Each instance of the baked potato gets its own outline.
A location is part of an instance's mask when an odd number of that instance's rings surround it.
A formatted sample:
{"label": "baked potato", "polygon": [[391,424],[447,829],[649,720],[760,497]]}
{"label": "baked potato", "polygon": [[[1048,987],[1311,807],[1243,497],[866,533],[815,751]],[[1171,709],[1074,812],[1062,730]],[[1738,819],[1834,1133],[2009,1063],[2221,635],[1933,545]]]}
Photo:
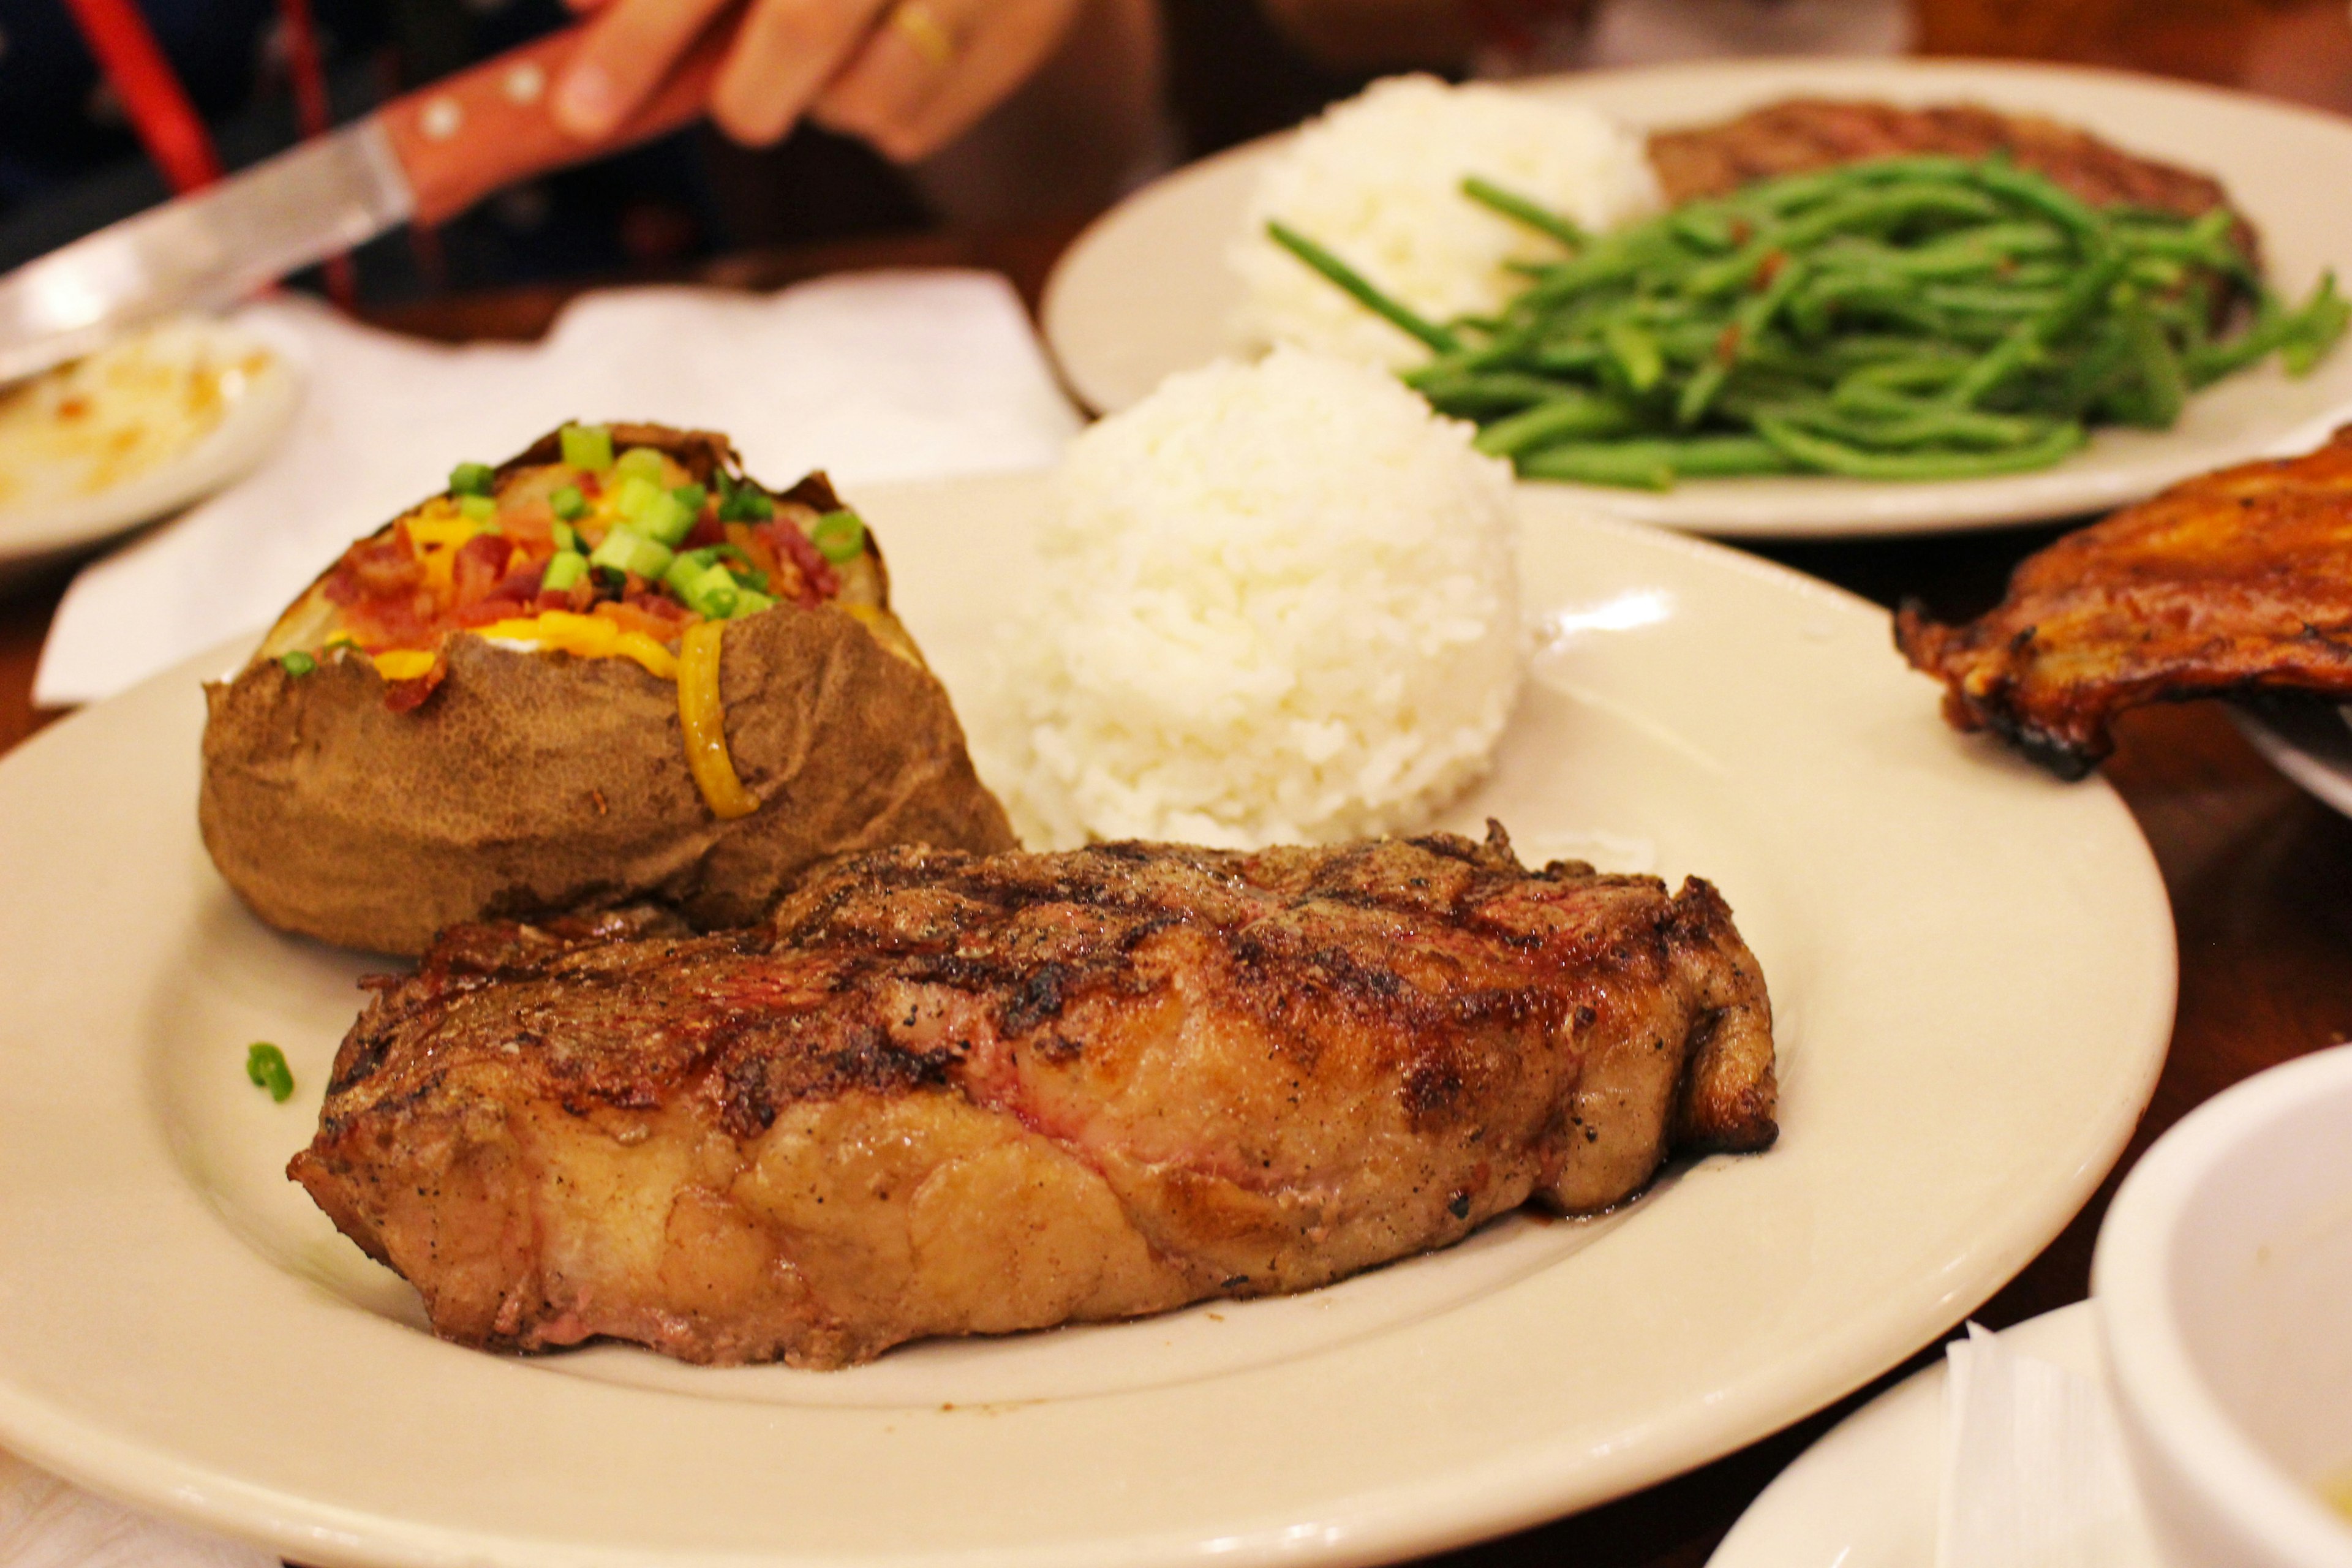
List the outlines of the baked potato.
{"label": "baked potato", "polygon": [[341,945],[413,955],[451,923],[656,900],[704,928],[754,921],[809,866],[833,855],[911,841],[988,853],[1014,846],[1003,812],[977,779],[947,694],[890,610],[880,550],[820,474],[772,496],[747,479],[723,437],[647,425],[567,426],[498,468],[461,464],[450,487],[355,544],[290,606],[234,679],[208,684],[199,816],[205,843],[229,884],[268,924]]}

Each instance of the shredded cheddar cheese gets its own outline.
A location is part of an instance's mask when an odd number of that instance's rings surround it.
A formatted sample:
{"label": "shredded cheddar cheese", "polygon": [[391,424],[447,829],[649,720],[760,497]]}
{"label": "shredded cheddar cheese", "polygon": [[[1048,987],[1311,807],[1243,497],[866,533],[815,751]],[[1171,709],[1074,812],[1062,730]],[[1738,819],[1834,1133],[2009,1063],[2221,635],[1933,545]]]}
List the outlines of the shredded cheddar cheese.
{"label": "shredded cheddar cheese", "polygon": [[585,658],[626,657],[659,679],[675,679],[679,668],[678,658],[646,633],[623,630],[614,620],[563,611],[547,611],[534,617],[504,619],[479,628],[479,635],[494,640],[516,643]]}
{"label": "shredded cheddar cheese", "polygon": [[725,623],[706,621],[689,626],[682,635],[677,680],[680,719],[689,769],[712,812],[722,820],[750,815],[761,803],[740,782],[727,748],[719,675]]}
{"label": "shredded cheddar cheese", "polygon": [[395,649],[375,655],[372,661],[379,674],[387,681],[398,681],[415,679],[425,675],[433,668],[437,656],[433,652],[423,650]]}

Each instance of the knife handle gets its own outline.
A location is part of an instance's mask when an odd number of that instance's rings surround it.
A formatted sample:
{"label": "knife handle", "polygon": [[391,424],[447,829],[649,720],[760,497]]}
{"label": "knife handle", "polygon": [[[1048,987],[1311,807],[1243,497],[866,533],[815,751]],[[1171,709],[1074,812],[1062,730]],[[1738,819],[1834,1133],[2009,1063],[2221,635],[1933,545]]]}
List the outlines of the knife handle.
{"label": "knife handle", "polygon": [[552,34],[394,100],[377,112],[415,195],[415,221],[430,226],[453,217],[493,192],[518,181],[610,153],[686,125],[700,116],[734,29],[721,26],[705,37],[632,118],[605,138],[585,142],[560,129],[548,111],[554,87],[582,39],[585,27],[575,26]]}

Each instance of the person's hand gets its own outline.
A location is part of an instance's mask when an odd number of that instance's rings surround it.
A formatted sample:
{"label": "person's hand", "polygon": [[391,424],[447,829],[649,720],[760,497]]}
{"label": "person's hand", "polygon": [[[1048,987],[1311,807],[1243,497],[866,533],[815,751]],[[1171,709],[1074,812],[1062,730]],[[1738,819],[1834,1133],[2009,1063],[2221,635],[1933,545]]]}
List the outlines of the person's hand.
{"label": "person's hand", "polygon": [[[861,138],[897,162],[919,160],[955,139],[1045,63],[1068,27],[1082,0],[750,0],[710,94],[710,116],[729,136],[751,145],[780,140],[803,114],[833,130]],[[570,0],[576,9],[596,13],[585,38],[557,83],[552,111],[558,123],[582,139],[599,139],[618,126],[651,93],[733,0]]]}

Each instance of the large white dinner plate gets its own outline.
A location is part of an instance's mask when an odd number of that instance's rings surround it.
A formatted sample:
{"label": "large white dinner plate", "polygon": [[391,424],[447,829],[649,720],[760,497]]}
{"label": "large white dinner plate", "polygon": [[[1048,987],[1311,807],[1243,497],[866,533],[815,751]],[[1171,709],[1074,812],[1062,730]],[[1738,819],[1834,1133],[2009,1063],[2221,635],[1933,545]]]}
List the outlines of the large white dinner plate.
{"label": "large white dinner plate", "polygon": [[[1716,879],[1761,958],[1778,1009],[1784,1100],[1778,1148],[1681,1169],[1627,1212],[1586,1224],[1507,1217],[1458,1247],[1289,1300],[1209,1306],[1131,1324],[910,1347],[847,1373],[693,1369],[617,1345],[526,1360],[467,1351],[430,1338],[407,1288],[362,1258],[279,1173],[308,1134],[364,960],[268,932],[246,915],[208,867],[194,825],[202,670],[189,667],[52,728],[0,768],[0,1442],[89,1487],[272,1544],[309,1563],[666,1564],[754,1563],[1123,1568],[1202,1562],[1360,1563],[1451,1544],[1591,1505],[1729,1450],[1859,1385],[1958,1320],[2047,1243],[2116,1157],[2154,1083],[2174,1005],[2174,942],[2162,884],[2127,813],[2103,783],[2063,785],[1942,725],[1932,685],[1903,669],[1877,609],[1780,569],[1654,529],[1586,522],[1528,531],[1524,582],[1546,643],[1492,777],[1448,819],[1505,818],[1525,849]],[[889,554],[904,615],[953,689],[968,693],[1023,574],[1040,482],[1012,476],[860,498]],[[244,1080],[246,1046],[259,1038],[286,1049],[301,1091],[279,1107]]]}
{"label": "large white dinner plate", "polygon": [[[2352,207],[2316,194],[2352,188],[2352,121],[2295,106],[2159,79],[2075,68],[1994,62],[1798,59],[1683,65],[1533,80],[1523,90],[1591,106],[1643,130],[1702,123],[1792,95],[1833,95],[1916,104],[1964,101],[2050,116],[2085,127],[2134,152],[2213,173],[2260,229],[2273,282],[2298,300],[2326,268],[2352,278]],[[1622,517],[1725,535],[1785,536],[1865,534],[1976,527],[2088,513],[2138,500],[2178,479],[2252,458],[2306,449],[2352,410],[2352,348],[2343,348],[2301,380],[2269,363],[2196,395],[2172,431],[2102,430],[2084,452],[2044,472],[1958,481],[1897,483],[1806,476],[1686,481],[1664,493],[1544,483],[1527,485],[1534,518],[1600,505]],[[1233,351],[1226,324],[1241,291],[1223,258],[1261,166],[1283,143],[1276,136],[1200,162],[1144,188],[1094,224],[1064,257],[1049,283],[1043,311],[1046,337],[1072,389],[1098,411],[1127,407],[1169,374]]]}

